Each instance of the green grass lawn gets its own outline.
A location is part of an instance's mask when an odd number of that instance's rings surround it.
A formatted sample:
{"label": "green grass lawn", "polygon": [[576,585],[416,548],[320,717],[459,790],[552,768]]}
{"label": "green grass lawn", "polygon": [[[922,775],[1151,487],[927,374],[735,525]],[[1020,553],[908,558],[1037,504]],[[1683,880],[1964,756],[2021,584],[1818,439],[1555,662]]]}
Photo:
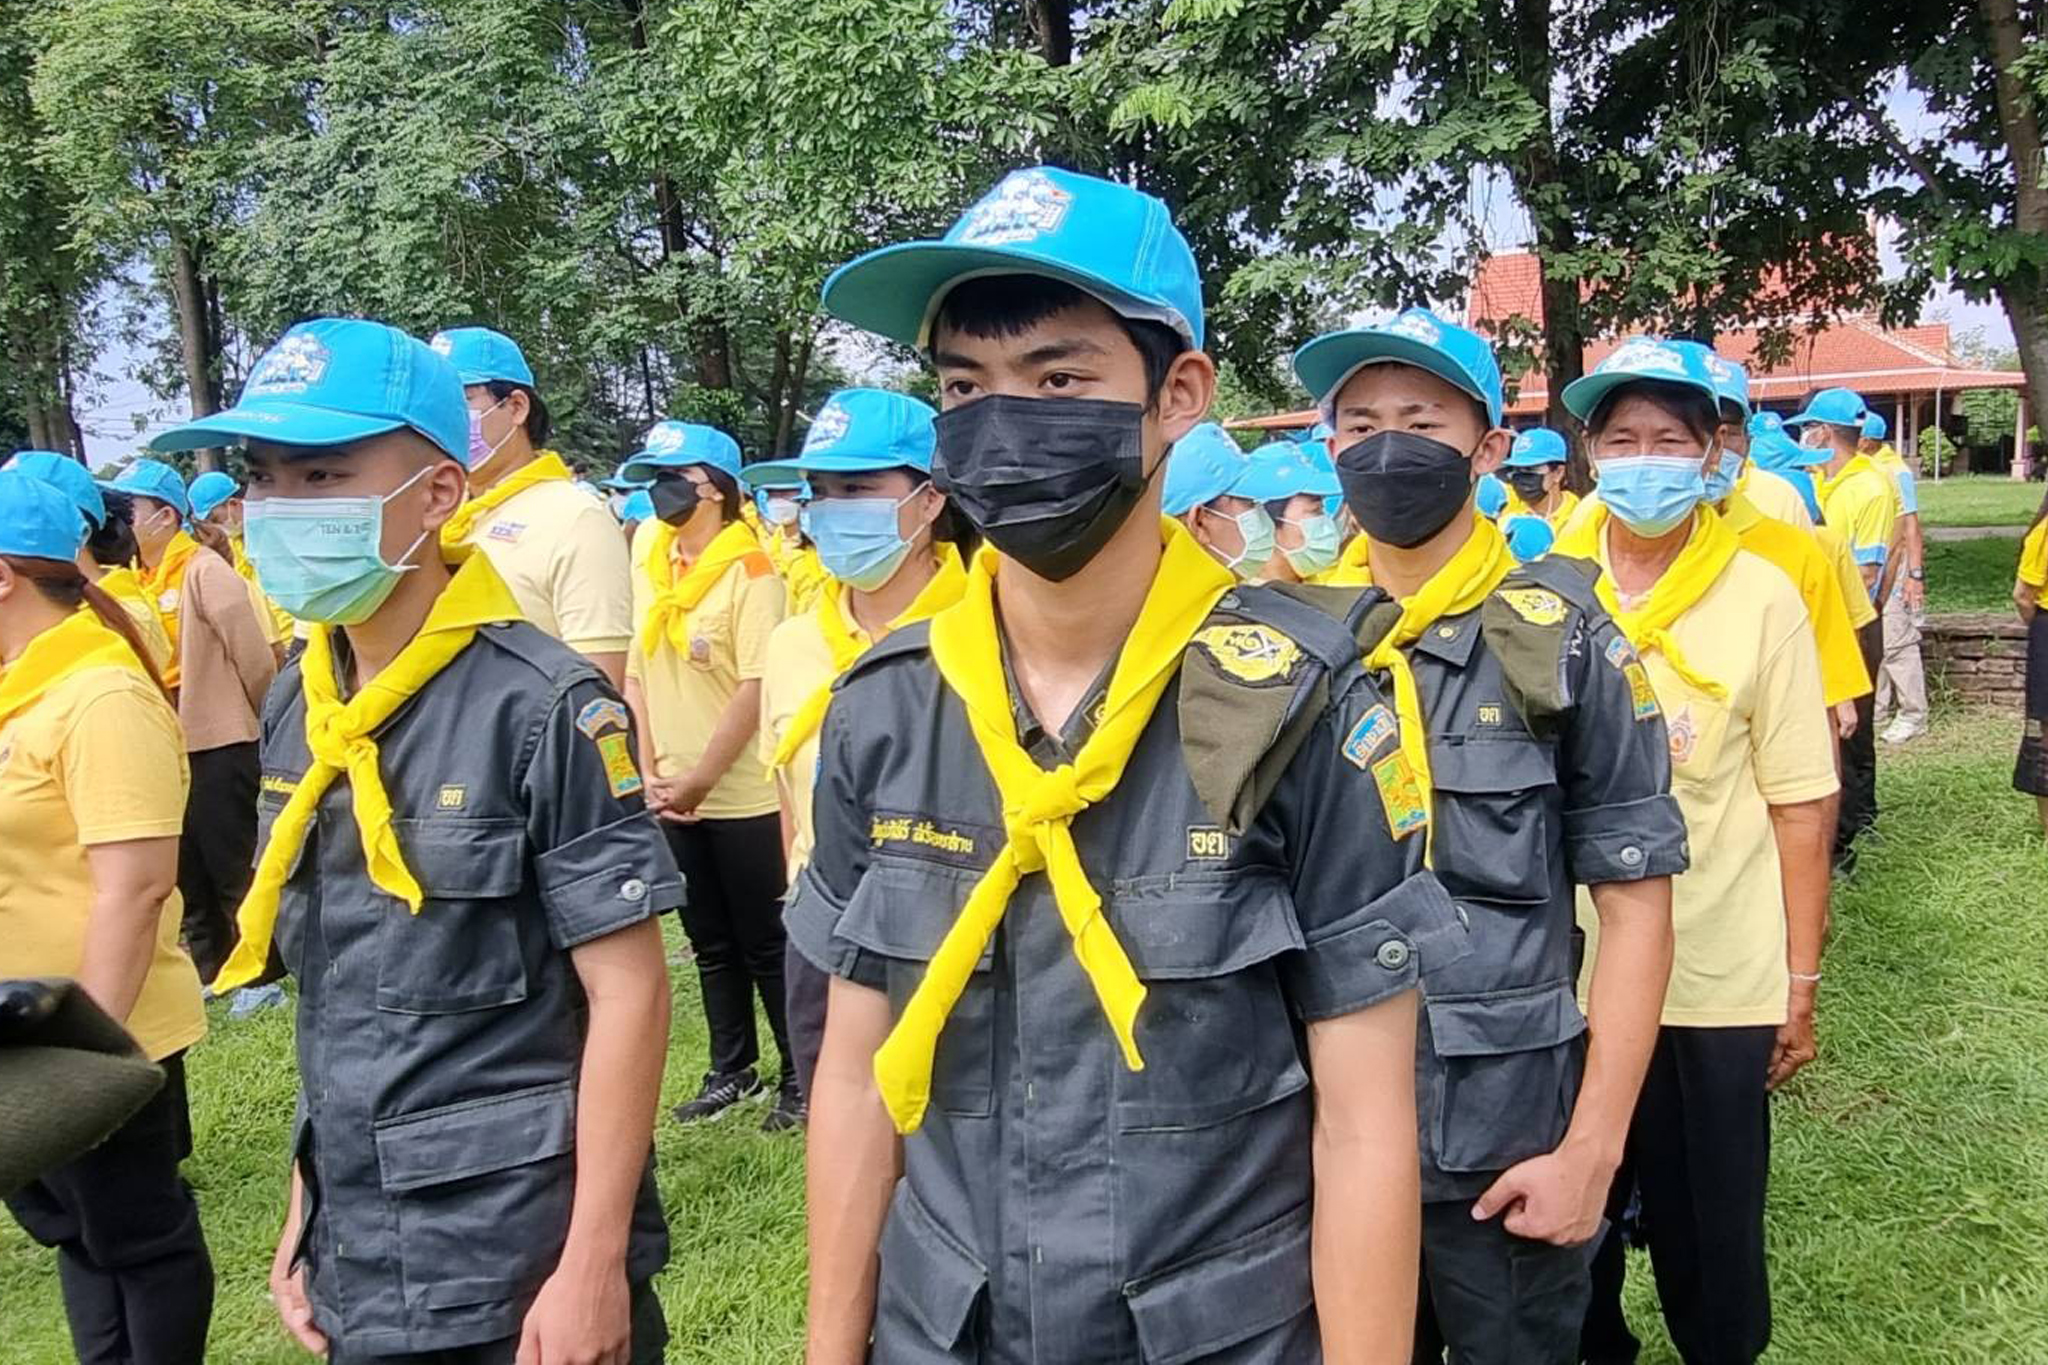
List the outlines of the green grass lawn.
{"label": "green grass lawn", "polygon": [[2029,524],[2043,499],[2043,485],[2038,482],[2017,482],[2003,475],[1959,475],[1938,481],[1926,476],[1917,480],[1920,511],[1925,526],[2015,526]]}
{"label": "green grass lawn", "polygon": [[1925,542],[1927,599],[1928,612],[2009,612],[2021,541],[2018,537],[1991,536],[1976,539],[1949,541],[1929,540]]}
{"label": "green grass lawn", "polygon": [[[1836,902],[1821,1013],[1823,1058],[1777,1100],[1771,1232],[1777,1327],[1771,1360],[1802,1365],[2048,1361],[2048,972],[2048,920],[2040,891],[2048,860],[2030,804],[2009,789],[2016,718],[1939,715],[1935,735],[1884,761],[1882,837]],[[661,1183],[674,1231],[675,1259],[658,1283],[675,1337],[670,1360],[722,1365],[786,1365],[800,1357],[803,1273],[800,1141],[758,1134],[758,1104],[709,1129],[682,1130],[664,1120],[659,1139]],[[237,1365],[305,1360],[276,1329],[263,1290],[283,1195],[280,1159],[292,1102],[289,1019],[277,1012],[217,1028],[191,1059],[198,1154],[186,1169],[199,1191],[220,1280],[210,1361]],[[0,1218],[0,1365],[46,1365],[69,1358],[51,1259]],[[704,1038],[693,974],[681,968],[666,1107],[688,1094],[702,1065]],[[1647,1365],[1676,1361],[1658,1331],[1646,1264],[1631,1272],[1631,1315],[1648,1341]]]}

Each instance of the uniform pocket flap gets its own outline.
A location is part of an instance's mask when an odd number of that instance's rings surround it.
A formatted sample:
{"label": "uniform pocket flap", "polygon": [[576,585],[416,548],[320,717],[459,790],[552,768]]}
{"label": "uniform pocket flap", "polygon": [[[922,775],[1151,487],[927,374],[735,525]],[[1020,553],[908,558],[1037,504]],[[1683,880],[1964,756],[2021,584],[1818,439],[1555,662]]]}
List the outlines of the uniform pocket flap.
{"label": "uniform pocket flap", "polygon": [[[276,822],[288,801],[288,792],[271,789],[267,786],[259,791],[256,810],[257,816],[257,838],[255,846],[255,862],[259,865],[268,847],[275,829]],[[286,877],[295,876],[304,861],[306,842],[303,838],[286,865]],[[287,787],[295,785],[297,779],[277,779],[266,775],[265,782],[280,781]]]}
{"label": "uniform pocket flap", "polygon": [[392,822],[405,862],[429,899],[480,899],[510,897],[519,891],[524,878],[525,835],[520,823],[514,820],[451,819],[398,819]]}
{"label": "uniform pocket flap", "polygon": [[1158,879],[1138,879],[1117,885],[1108,908],[1110,920],[1140,979],[1181,980],[1224,976],[1305,946],[1288,887],[1278,875],[1243,869],[1232,873],[1180,874]]}
{"label": "uniform pocket flap", "polygon": [[945,1231],[905,1182],[900,1188],[880,1240],[879,1251],[888,1298],[901,1304],[936,1345],[949,1348],[959,1343],[988,1281],[985,1266]]}
{"label": "uniform pocket flap", "polygon": [[390,1193],[423,1188],[532,1163],[571,1151],[574,1147],[576,1095],[570,1084],[562,1083],[471,1101],[377,1122],[373,1128],[383,1190]]}
{"label": "uniform pocket flap", "polygon": [[[837,935],[868,951],[900,960],[930,961],[982,874],[977,870],[907,860],[877,857],[871,861],[835,926]],[[991,962],[993,938],[976,968],[985,971]]]}
{"label": "uniform pocket flap", "polygon": [[1498,1055],[1556,1047],[1580,1035],[1587,1027],[1568,980],[1467,998],[1425,1001],[1435,1051],[1439,1057]]}
{"label": "uniform pocket flap", "polygon": [[1444,745],[1432,744],[1430,754],[1431,777],[1435,787],[1446,791],[1465,793],[1509,793],[1556,785],[1556,762],[1548,746],[1532,738],[1503,738]]}
{"label": "uniform pocket flap", "polygon": [[1310,1246],[1311,1212],[1306,1205],[1274,1223],[1192,1260],[1126,1285],[1124,1292],[1135,1325],[1144,1365],[1175,1365],[1214,1354],[1270,1330],[1309,1310],[1313,1304]]}

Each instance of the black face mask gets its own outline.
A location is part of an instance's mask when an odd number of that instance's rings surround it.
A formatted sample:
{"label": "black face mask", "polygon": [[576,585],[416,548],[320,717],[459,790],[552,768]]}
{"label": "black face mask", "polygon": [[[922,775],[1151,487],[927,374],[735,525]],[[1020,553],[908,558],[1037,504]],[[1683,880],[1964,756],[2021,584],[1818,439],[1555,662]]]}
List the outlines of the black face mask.
{"label": "black face mask", "polygon": [[1144,491],[1141,405],[1082,399],[1048,399],[991,395],[937,416],[933,482],[998,551],[1048,580],[1063,581],[1084,567],[1119,530]]}
{"label": "black face mask", "polygon": [[694,512],[700,501],[697,485],[686,477],[660,478],[648,490],[655,516],[660,521],[677,526],[687,521]]}
{"label": "black face mask", "polygon": [[1346,504],[1370,540],[1407,549],[1422,543],[1445,527],[1469,499],[1473,480],[1469,455],[1448,444],[1411,432],[1382,430],[1346,448],[1335,461]]}
{"label": "black face mask", "polygon": [[1532,506],[1547,495],[1546,480],[1547,470],[1542,468],[1523,468],[1507,471],[1505,479],[1523,502]]}

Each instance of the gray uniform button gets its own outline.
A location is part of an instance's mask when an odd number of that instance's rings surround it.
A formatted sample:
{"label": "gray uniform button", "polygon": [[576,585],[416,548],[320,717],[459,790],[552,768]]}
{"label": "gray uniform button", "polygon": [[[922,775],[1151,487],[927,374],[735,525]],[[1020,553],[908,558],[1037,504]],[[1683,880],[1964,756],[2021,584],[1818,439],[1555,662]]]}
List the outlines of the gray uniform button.
{"label": "gray uniform button", "polygon": [[1644,862],[1645,854],[1639,846],[1629,845],[1621,849],[1619,856],[1621,862],[1626,866],[1632,868],[1640,866]]}
{"label": "gray uniform button", "polygon": [[1409,962],[1410,948],[1405,942],[1397,939],[1390,939],[1380,945],[1376,953],[1376,962],[1389,971],[1401,969]]}
{"label": "gray uniform button", "polygon": [[644,880],[637,878],[630,878],[621,885],[619,895],[622,900],[630,903],[644,900],[648,893],[648,886]]}

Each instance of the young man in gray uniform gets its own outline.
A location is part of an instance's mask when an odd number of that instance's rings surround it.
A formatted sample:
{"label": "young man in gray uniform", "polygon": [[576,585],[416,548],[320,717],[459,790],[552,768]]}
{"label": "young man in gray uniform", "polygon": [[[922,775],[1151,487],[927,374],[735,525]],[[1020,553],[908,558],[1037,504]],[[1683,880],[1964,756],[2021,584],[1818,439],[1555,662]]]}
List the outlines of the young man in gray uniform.
{"label": "young man in gray uniform", "polygon": [[665,1052],[669,997],[656,915],[681,901],[680,877],[641,799],[625,706],[592,664],[529,624],[484,555],[440,549],[437,530],[462,501],[468,424],[461,384],[447,361],[404,333],[375,323],[326,319],[298,325],[258,361],[236,407],[157,437],[160,450],[248,441],[247,543],[264,590],[297,619],[319,625],[270,693],[262,726],[259,863],[221,989],[261,969],[274,939],[299,988],[297,1046],[301,1093],[292,1141],[291,1205],[272,1270],[272,1291],[290,1332],[336,1365],[375,1361],[478,1365],[525,1360],[658,1361],[666,1334],[648,1281],[666,1259],[667,1238],[652,1178],[652,1125]]}
{"label": "young man in gray uniform", "polygon": [[[1432,866],[1469,921],[1471,955],[1426,977],[1417,1062],[1423,1201],[1423,1307],[1416,1359],[1465,1365],[1573,1365],[1590,1288],[1589,1257],[1657,1030],[1671,961],[1670,877],[1687,866],[1685,827],[1671,794],[1667,733],[1641,665],[1578,565],[1557,559],[1518,564],[1501,531],[1473,510],[1474,481],[1507,455],[1499,368],[1484,338],[1419,309],[1380,325],[1323,335],[1297,353],[1295,370],[1334,424],[1337,476],[1367,538],[1372,585],[1350,612],[1369,669],[1395,694],[1408,745],[1432,792]],[[1603,933],[1590,987],[1591,1035],[1574,997],[1574,887],[1589,885]]]}
{"label": "young man in gray uniform", "polygon": [[935,481],[988,539],[960,604],[872,649],[842,682],[823,729],[814,850],[787,912],[792,943],[833,977],[809,1135],[810,1365],[954,1362],[1406,1362],[1412,1326],[1417,1203],[1412,1066],[1416,978],[1463,949],[1455,908],[1422,865],[1422,828],[1382,696],[1362,676],[1355,643],[1326,616],[1263,590],[1239,588],[1179,525],[1160,518],[1158,476],[1169,446],[1202,418],[1214,391],[1193,257],[1161,203],[1124,186],[1035,168],[1007,177],[939,242],[901,245],[854,262],[826,284],[828,312],[932,353],[941,389]]}

